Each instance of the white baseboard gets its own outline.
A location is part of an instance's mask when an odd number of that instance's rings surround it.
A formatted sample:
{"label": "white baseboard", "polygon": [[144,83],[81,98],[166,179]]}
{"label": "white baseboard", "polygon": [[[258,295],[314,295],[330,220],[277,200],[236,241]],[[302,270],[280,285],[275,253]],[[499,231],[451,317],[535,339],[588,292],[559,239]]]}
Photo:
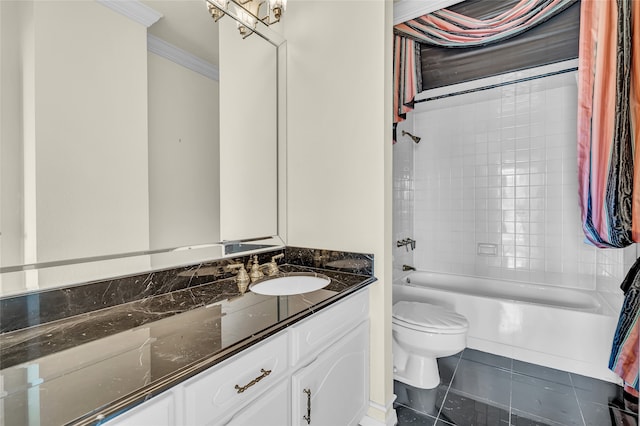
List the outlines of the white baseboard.
{"label": "white baseboard", "polygon": [[396,399],[396,395],[393,395],[391,400],[386,407],[372,401],[370,403],[369,412],[376,411],[384,416],[385,420],[384,422],[373,417],[368,414],[360,421],[359,426],[395,426],[398,421],[396,412],[393,407],[393,403]]}
{"label": "white baseboard", "polygon": [[359,425],[362,426],[396,426],[398,421],[396,413],[394,408],[392,411],[393,416],[388,417],[386,422],[379,421],[368,416],[365,416],[361,421]]}

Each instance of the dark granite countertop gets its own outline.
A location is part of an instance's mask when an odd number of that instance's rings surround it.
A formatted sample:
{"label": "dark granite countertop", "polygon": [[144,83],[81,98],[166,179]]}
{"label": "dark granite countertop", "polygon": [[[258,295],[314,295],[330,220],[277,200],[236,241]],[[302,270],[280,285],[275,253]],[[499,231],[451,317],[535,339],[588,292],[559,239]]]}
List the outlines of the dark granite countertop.
{"label": "dark granite countertop", "polygon": [[246,348],[375,281],[373,275],[350,271],[313,268],[301,265],[287,264],[280,267],[282,272],[316,272],[331,277],[331,283],[323,289],[299,295],[285,296],[265,296],[250,292],[240,293],[233,277],[225,278],[45,323],[0,334],[0,404],[3,408],[5,425],[22,424],[47,425],[96,423],[98,418],[109,417],[149,398],[239,352]]}

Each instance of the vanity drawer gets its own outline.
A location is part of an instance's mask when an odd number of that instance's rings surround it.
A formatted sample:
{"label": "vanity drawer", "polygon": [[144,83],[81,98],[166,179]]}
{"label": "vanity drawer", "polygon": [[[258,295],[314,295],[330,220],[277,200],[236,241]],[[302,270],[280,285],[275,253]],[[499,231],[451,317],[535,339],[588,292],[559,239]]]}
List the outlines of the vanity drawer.
{"label": "vanity drawer", "polygon": [[291,355],[290,360],[292,366],[311,354],[324,348],[368,318],[369,312],[369,290],[362,290],[357,293],[329,307],[298,325],[292,326],[290,331],[291,341]]}
{"label": "vanity drawer", "polygon": [[[214,371],[203,373],[185,382],[184,388],[185,425],[215,425],[238,406],[247,403],[277,382],[287,371],[288,336],[285,332],[278,336],[269,338],[267,342],[248,349],[218,366],[214,367]],[[238,391],[236,385],[245,390]]]}

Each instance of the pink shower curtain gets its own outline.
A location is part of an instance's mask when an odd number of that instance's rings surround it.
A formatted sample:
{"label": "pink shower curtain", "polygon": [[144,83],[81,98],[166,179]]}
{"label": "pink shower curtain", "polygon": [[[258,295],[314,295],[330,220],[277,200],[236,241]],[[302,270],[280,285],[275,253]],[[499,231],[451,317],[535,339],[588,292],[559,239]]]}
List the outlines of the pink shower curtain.
{"label": "pink shower curtain", "polygon": [[[640,104],[640,0],[618,1],[582,0],[578,94],[578,166],[579,194],[583,228],[587,241],[598,247],[624,247],[640,241]],[[640,259],[638,259],[623,282],[625,296],[612,346],[609,368],[623,379],[626,391],[638,397],[638,386],[640,291]]]}
{"label": "pink shower curtain", "polygon": [[417,87],[422,85],[418,81],[417,69],[420,65],[419,58],[416,62],[416,55],[420,53],[418,48],[417,50],[415,41],[396,35],[394,38],[394,124],[404,120],[407,112],[413,110],[413,102],[417,91]]}
{"label": "pink shower curtain", "polygon": [[635,242],[640,242],[640,153],[638,144],[640,133],[640,57],[640,1],[617,1],[583,0],[581,10],[578,117],[578,157],[579,191],[583,229],[588,242],[598,247],[625,247]]}

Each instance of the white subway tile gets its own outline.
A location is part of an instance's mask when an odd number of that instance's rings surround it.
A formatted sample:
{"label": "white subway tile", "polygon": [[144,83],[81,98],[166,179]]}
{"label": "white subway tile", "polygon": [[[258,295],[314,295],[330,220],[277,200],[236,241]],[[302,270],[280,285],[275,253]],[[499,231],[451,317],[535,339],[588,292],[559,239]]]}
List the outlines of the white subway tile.
{"label": "white subway tile", "polygon": [[510,187],[515,186],[515,184],[516,180],[514,175],[505,175],[501,177],[502,186],[506,187]]}
{"label": "white subway tile", "polygon": [[487,177],[487,186],[490,187],[500,187],[501,185],[501,176],[499,175],[491,175]]}
{"label": "white subway tile", "polygon": [[[584,245],[578,210],[576,146],[576,94],[575,81],[570,88],[555,79],[550,85],[547,78],[493,90],[499,97],[489,91],[460,96],[414,115],[413,127],[426,136],[419,150],[408,144],[394,146],[394,213],[407,219],[393,219],[394,235],[401,228],[411,228],[414,238],[434,243],[414,252],[414,264],[419,268],[522,280],[584,288],[595,288],[597,275],[600,289],[610,289],[612,281],[620,280],[637,255],[635,247],[628,250],[601,250]],[[477,241],[499,244],[502,256],[488,257],[475,255]]]}

